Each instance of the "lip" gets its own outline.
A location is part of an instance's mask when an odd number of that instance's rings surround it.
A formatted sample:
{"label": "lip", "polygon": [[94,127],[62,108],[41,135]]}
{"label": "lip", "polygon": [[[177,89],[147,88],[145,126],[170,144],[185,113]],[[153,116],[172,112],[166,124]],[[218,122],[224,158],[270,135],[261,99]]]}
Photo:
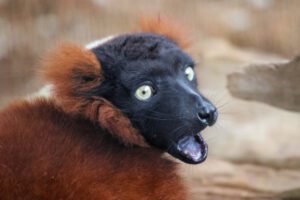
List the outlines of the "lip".
{"label": "lip", "polygon": [[202,143],[203,145],[202,153],[203,157],[204,160],[202,160],[202,162],[205,161],[207,157],[208,153],[208,146],[201,134],[201,132],[199,132],[199,133],[195,135],[195,136],[199,143]]}
{"label": "lip", "polygon": [[206,160],[208,153],[208,146],[206,142],[204,140],[201,134],[201,132],[198,133],[194,135],[186,135],[179,139],[177,143],[173,145],[173,148],[170,148],[169,153],[173,156],[177,158],[186,163],[193,164],[197,164],[201,163]]}

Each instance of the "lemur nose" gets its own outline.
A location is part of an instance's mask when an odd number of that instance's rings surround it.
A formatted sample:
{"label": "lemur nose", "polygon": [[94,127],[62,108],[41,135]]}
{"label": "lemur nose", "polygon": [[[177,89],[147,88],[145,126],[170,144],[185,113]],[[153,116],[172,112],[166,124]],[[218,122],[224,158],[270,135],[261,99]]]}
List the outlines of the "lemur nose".
{"label": "lemur nose", "polygon": [[198,117],[201,122],[209,126],[212,126],[217,121],[218,115],[217,109],[214,106],[210,105],[206,105],[208,106],[203,106],[200,110],[200,112],[198,112]]}

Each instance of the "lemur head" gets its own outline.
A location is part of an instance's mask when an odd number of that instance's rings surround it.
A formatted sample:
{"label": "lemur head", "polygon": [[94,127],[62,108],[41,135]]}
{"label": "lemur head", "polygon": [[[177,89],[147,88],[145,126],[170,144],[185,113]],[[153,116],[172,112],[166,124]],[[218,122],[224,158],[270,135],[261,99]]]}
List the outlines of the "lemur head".
{"label": "lemur head", "polygon": [[86,117],[97,123],[119,139],[122,143],[143,146],[153,146],[160,149],[185,162],[195,164],[204,161],[207,155],[207,145],[201,135],[201,131],[208,126],[212,126],[217,120],[217,111],[210,101],[203,96],[197,89],[197,79],[194,71],[195,61],[180,47],[184,44],[174,37],[174,32],[170,35],[160,31],[148,31],[153,33],[141,33],[127,34],[115,37],[90,49],[84,49],[70,44],[62,46],[49,57],[46,63],[46,77],[54,86],[54,97],[59,105],[69,113]]}

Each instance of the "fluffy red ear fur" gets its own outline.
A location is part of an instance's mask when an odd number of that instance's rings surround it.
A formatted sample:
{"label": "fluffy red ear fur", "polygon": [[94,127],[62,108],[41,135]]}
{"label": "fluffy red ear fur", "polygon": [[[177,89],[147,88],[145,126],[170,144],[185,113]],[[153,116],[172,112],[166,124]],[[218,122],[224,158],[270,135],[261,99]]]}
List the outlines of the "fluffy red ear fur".
{"label": "fluffy red ear fur", "polygon": [[176,42],[181,48],[186,49],[190,47],[191,43],[191,41],[186,32],[186,28],[181,25],[176,23],[168,17],[164,16],[157,16],[153,17],[147,16],[145,16],[140,18],[140,27],[142,32],[154,33],[158,34],[163,35]]}
{"label": "fluffy red ear fur", "polygon": [[70,43],[67,43],[60,45],[50,53],[48,57],[44,60],[42,72],[46,80],[54,86],[53,93],[54,99],[59,106],[66,112],[74,116],[85,117],[96,123],[99,123],[101,127],[106,129],[114,136],[126,145],[130,145],[147,146],[143,138],[136,129],[132,127],[130,120],[118,109],[109,102],[101,97],[85,95],[93,88],[100,85],[104,78],[101,68],[101,66],[96,57],[91,51]]}
{"label": "fluffy red ear fur", "polygon": [[69,43],[65,43],[60,45],[56,48],[51,51],[48,56],[44,60],[43,66],[42,70],[43,74],[47,81],[54,85],[54,92],[55,98],[61,106],[66,112],[74,114],[83,113],[85,108],[90,102],[91,100],[84,97],[81,93],[87,92],[98,84],[102,82],[104,78],[101,72],[101,67],[99,63],[93,53],[82,48],[76,45]]}

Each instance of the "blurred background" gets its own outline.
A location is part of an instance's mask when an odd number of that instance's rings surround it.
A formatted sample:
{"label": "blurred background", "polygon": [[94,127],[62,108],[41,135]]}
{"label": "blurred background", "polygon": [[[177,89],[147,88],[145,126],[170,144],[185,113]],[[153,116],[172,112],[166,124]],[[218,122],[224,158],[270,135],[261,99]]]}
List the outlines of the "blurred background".
{"label": "blurred background", "polygon": [[[136,29],[138,20],[141,15],[165,15],[170,16],[189,29],[194,43],[190,51],[198,62],[197,72],[201,91],[216,104],[220,112],[220,119],[217,125],[205,131],[204,135],[209,143],[210,151],[208,160],[203,164],[198,166],[182,165],[181,175],[186,177],[187,184],[191,185],[191,199],[198,200],[213,199],[300,199],[300,111],[300,93],[298,84],[289,84],[284,87],[284,99],[281,92],[275,92],[268,96],[271,100],[278,99],[279,104],[296,104],[293,108],[279,106],[275,107],[256,99],[256,90],[250,92],[252,97],[239,95],[254,88],[252,84],[260,81],[259,73],[252,74],[251,81],[229,81],[228,75],[242,73],[251,66],[277,70],[270,62],[286,69],[285,63],[300,54],[300,0],[243,0],[184,0],[74,0],[0,0],[0,108],[13,100],[34,93],[45,84],[36,75],[39,59],[51,48],[61,41],[73,41],[83,44],[102,37],[128,32]],[[300,64],[296,62],[292,71],[293,79],[282,77],[283,72],[276,75],[275,82],[271,87],[268,81],[264,83],[263,93],[275,88],[277,83],[282,84],[290,80],[300,80]],[[262,77],[264,81],[269,80]]]}

